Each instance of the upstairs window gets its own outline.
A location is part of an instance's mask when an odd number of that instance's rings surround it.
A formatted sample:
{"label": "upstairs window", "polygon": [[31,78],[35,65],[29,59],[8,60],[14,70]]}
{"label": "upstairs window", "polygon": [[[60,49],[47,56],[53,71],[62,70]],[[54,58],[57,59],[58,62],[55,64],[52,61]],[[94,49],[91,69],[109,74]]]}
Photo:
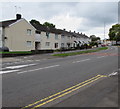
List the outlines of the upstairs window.
{"label": "upstairs window", "polygon": [[48,39],[49,37],[49,32],[46,32],[46,35]]}
{"label": "upstairs window", "polygon": [[65,36],[63,35],[61,35],[61,37],[63,40]]}
{"label": "upstairs window", "polygon": [[27,35],[32,35],[32,30],[31,29],[27,29]]}
{"label": "upstairs window", "polygon": [[68,39],[70,39],[70,36],[68,36]]}
{"label": "upstairs window", "polygon": [[55,34],[55,39],[58,39],[58,34]]}

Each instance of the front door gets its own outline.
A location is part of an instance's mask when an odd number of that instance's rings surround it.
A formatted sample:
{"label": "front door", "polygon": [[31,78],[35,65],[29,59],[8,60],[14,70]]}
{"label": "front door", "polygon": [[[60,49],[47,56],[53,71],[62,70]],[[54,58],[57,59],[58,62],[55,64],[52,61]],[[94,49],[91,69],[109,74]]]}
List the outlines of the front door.
{"label": "front door", "polygon": [[39,42],[35,42],[35,50],[40,50],[41,47],[40,46],[41,43]]}

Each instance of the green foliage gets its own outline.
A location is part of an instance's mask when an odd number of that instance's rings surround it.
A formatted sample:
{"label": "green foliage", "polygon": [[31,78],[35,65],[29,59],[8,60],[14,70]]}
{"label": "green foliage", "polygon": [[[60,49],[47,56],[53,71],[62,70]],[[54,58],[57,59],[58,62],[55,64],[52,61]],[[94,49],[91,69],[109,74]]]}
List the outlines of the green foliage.
{"label": "green foliage", "polygon": [[90,46],[98,46],[98,43],[93,41],[91,43],[90,41]]}
{"label": "green foliage", "polygon": [[76,52],[66,53],[55,54],[52,56],[57,56],[64,57],[68,56],[79,55],[85,53],[89,53],[96,52],[101,50],[105,50],[109,48],[107,47],[101,47],[103,48],[99,48],[95,50],[89,50]]}
{"label": "green foliage", "polygon": [[46,22],[42,25],[47,26],[51,28],[55,28],[55,25],[51,23],[47,22]]}
{"label": "green foliage", "polygon": [[93,42],[100,40],[100,37],[96,37],[95,35],[91,35],[90,37]]}
{"label": "green foliage", "polygon": [[51,28],[55,28],[55,25],[51,23],[47,22],[43,23],[45,24],[40,24],[40,22],[34,19],[33,18],[30,22],[30,24],[34,25],[32,26],[36,26],[43,25]]}
{"label": "green foliage", "polygon": [[110,40],[120,41],[120,24],[116,24],[112,26],[113,27],[109,29],[109,35],[108,33]]}
{"label": "green foliage", "polygon": [[35,26],[41,25],[39,21],[33,19],[30,21],[30,25],[31,23],[34,27]]}

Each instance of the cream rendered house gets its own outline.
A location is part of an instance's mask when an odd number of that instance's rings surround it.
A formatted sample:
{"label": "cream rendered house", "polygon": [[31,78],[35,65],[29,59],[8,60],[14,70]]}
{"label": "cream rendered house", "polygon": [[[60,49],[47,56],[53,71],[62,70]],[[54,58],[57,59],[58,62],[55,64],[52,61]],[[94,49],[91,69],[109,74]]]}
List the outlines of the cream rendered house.
{"label": "cream rendered house", "polygon": [[2,43],[2,27],[0,27],[0,46],[1,48],[3,44]]}
{"label": "cream rendered house", "polygon": [[83,34],[76,33],[75,31],[73,32],[69,31],[69,32],[64,29],[63,30],[59,29],[51,28],[41,25],[37,26],[33,26],[36,28],[35,42],[35,46],[36,50],[47,50],[51,49],[54,50],[64,48],[66,49],[71,48],[79,46],[77,45],[81,46],[82,44],[89,43],[90,39],[90,38]]}
{"label": "cream rendered house", "polygon": [[1,40],[2,38],[2,42],[1,46],[3,46],[8,47],[10,51],[28,51],[35,50],[35,29],[30,23],[25,20],[26,19],[21,18],[21,16],[22,15],[18,14],[17,13],[16,18],[15,20],[11,20],[0,22],[0,26],[2,29],[2,35]]}
{"label": "cream rendered house", "polygon": [[34,24],[32,25],[36,28],[35,41],[35,49],[38,50],[50,50],[50,49],[54,50],[63,48],[67,49],[77,47],[79,46],[77,45],[81,46],[83,44],[88,43],[88,42],[90,38],[84,34],[80,34],[79,31],[77,34],[74,30],[74,32],[69,31],[69,32],[64,29],[63,30],[61,29],[52,28],[45,26],[44,26],[41,24],[38,25]]}
{"label": "cream rendered house", "polygon": [[45,50],[54,49],[52,50],[60,49],[61,45],[61,34],[59,30],[57,29],[51,29],[45,26],[41,25],[37,26],[35,26],[36,30],[35,39],[35,46],[36,50]]}

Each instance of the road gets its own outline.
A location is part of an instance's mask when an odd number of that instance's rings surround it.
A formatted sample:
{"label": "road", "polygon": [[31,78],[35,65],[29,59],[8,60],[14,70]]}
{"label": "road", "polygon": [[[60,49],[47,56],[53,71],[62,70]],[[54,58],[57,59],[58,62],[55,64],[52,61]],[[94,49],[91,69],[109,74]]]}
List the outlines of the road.
{"label": "road", "polygon": [[43,59],[39,59],[39,55],[32,56],[27,58],[27,56],[23,63],[23,61],[8,63],[3,63],[2,80],[2,106],[4,107],[8,107],[23,108],[23,109],[32,107],[30,108],[34,109],[36,107],[118,107],[118,70],[119,72],[118,63],[118,49],[120,48],[114,47],[109,47],[109,49],[93,53],[79,55],[62,58]]}

